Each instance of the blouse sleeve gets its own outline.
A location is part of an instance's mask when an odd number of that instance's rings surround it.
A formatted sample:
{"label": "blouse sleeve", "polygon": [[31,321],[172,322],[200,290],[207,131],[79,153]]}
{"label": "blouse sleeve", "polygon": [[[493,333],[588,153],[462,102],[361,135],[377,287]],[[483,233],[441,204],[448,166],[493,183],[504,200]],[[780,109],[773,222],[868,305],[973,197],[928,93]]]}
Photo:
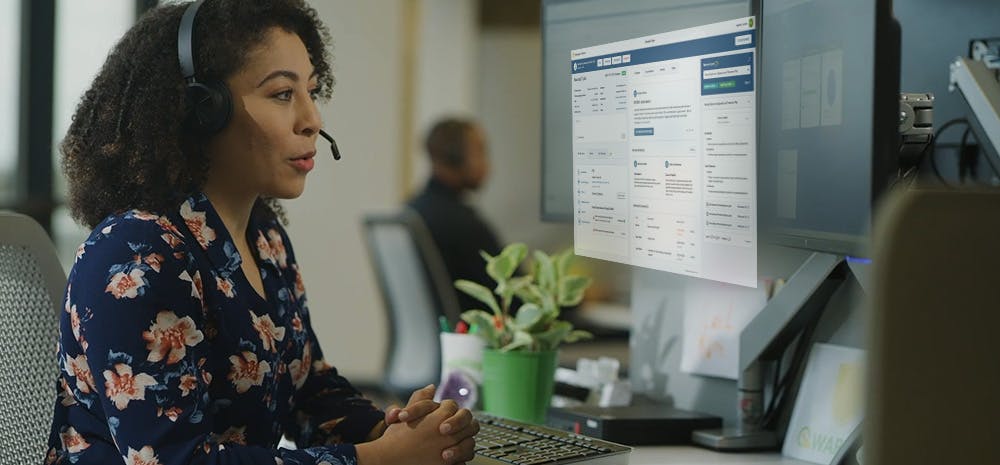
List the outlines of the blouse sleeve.
{"label": "blouse sleeve", "polygon": [[293,274],[294,295],[299,305],[303,327],[307,340],[302,364],[308,366],[307,377],[297,382],[298,388],[294,400],[295,410],[284,427],[286,436],[294,440],[299,447],[343,443],[359,443],[368,440],[373,430],[384,418],[384,414],[332,366],[325,361],[315,332],[312,327],[302,278],[286,235],[289,269]]}
{"label": "blouse sleeve", "polygon": [[[74,386],[73,396],[92,413],[105,417],[111,437],[110,442],[96,434],[78,438],[73,455],[99,455],[85,458],[84,463],[155,463],[165,465],[196,464],[267,464],[306,465],[325,461],[334,464],[356,464],[356,455],[353,445],[326,446],[293,451],[224,443],[211,433],[212,414],[209,408],[208,386],[212,379],[206,364],[209,348],[204,332],[206,320],[201,302],[200,279],[177,231],[161,220],[132,218],[106,225],[78,250],[78,260],[70,277],[63,326],[72,327],[72,334],[63,333],[60,345],[60,357],[68,384]],[[103,441],[105,447],[89,446]],[[82,457],[69,457],[74,464]]]}

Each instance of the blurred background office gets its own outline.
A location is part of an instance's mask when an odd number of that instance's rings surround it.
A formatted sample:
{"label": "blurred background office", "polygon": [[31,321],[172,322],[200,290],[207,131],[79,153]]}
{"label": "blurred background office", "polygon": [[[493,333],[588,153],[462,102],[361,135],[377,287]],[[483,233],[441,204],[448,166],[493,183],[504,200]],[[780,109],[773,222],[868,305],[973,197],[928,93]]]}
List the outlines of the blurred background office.
{"label": "blurred background office", "polygon": [[[325,350],[345,376],[360,382],[380,379],[388,328],[359,223],[364,212],[394,209],[423,188],[431,170],[423,146],[423,136],[435,121],[446,115],[462,114],[477,119],[490,138],[492,178],[471,201],[504,240],[527,242],[531,247],[553,250],[571,246],[572,230],[569,224],[540,222],[540,153],[541,45],[539,0],[329,0],[311,2],[331,31],[336,80],[333,99],[320,107],[326,127],[336,138],[345,159],[320,158],[302,197],[285,203],[309,294],[314,317]],[[155,0],[0,0],[0,208],[28,213],[48,229],[67,270],[86,231],[72,221],[65,206],[65,182],[59,166],[58,147],[78,101],[115,42]],[[628,291],[629,275],[621,265],[588,261],[581,265],[607,277],[599,288],[604,298],[619,299]],[[350,351],[350,347],[370,347],[367,352]]]}

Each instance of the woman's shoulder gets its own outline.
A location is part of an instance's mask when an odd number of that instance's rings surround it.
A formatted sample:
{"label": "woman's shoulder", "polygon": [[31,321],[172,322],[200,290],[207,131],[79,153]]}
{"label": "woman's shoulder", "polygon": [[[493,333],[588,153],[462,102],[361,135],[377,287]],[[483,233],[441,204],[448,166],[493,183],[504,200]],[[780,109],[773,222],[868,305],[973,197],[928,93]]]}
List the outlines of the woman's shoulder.
{"label": "woman's shoulder", "polygon": [[74,266],[80,265],[84,262],[104,262],[151,255],[158,258],[161,263],[186,257],[185,238],[181,231],[169,217],[139,210],[131,210],[122,213],[110,215],[94,228],[90,235],[77,249]]}

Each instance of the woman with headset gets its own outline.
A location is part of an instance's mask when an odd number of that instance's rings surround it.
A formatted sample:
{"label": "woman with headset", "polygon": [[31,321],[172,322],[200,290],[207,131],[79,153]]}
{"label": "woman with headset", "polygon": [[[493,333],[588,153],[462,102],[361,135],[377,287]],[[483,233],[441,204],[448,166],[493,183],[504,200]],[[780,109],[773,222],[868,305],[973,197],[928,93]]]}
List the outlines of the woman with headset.
{"label": "woman with headset", "polygon": [[[60,370],[47,463],[152,465],[157,464],[450,464],[471,460],[478,426],[470,412],[449,401],[433,403],[433,387],[415,392],[405,408],[380,412],[326,362],[312,327],[302,280],[277,200],[299,197],[312,164],[322,123],[314,100],[330,96],[333,80],[326,48],[329,36],[314,10],[299,0],[210,0],[159,7],[143,17],[117,44],[80,103],[61,148],[72,214],[94,231],[79,248],[67,284],[58,347]],[[283,434],[298,445],[297,451],[275,448]]]}

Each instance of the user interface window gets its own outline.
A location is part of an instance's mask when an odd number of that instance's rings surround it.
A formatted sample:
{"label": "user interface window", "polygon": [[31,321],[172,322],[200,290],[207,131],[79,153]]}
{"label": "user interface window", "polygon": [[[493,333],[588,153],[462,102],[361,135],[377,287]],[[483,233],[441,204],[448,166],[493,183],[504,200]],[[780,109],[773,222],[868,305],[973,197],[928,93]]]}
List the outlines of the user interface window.
{"label": "user interface window", "polygon": [[576,254],[747,286],[756,286],[757,272],[755,61],[756,32],[753,16],[571,51],[571,64],[574,233]]}

